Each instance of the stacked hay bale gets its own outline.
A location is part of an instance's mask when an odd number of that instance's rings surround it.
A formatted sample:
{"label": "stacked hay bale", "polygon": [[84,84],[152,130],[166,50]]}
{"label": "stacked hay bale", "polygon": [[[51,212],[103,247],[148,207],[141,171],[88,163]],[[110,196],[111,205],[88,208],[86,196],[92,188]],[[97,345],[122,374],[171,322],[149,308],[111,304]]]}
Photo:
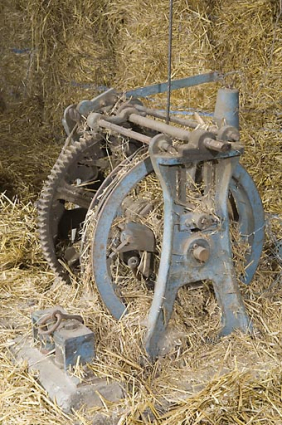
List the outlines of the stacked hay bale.
{"label": "stacked hay bale", "polygon": [[241,0],[237,1],[235,5],[230,2],[220,0],[215,3],[211,16],[213,23],[212,42],[216,59],[217,69],[223,73],[235,71],[230,77],[232,82],[240,89],[242,106],[246,109],[251,107],[255,112],[266,113],[271,108],[278,106],[280,101],[275,95],[276,91],[281,91],[282,83],[279,67],[282,53],[280,44],[281,30],[280,12],[278,2],[263,0],[252,2]]}
{"label": "stacked hay bale", "polygon": [[[1,54],[0,75],[0,129],[1,145],[0,168],[0,191],[5,191],[10,195],[15,194],[12,187],[19,189],[19,185],[16,183],[18,171],[21,168],[19,160],[16,160],[17,166],[13,167],[12,162],[19,151],[13,144],[17,137],[14,131],[17,127],[19,133],[24,133],[27,125],[27,118],[31,111],[35,110],[37,106],[27,105],[26,100],[29,95],[32,99],[31,89],[32,83],[32,64],[33,56],[30,27],[25,20],[23,11],[18,0],[13,0],[10,2],[2,1],[0,33],[0,50]],[[17,141],[17,145],[20,145],[21,137]],[[33,103],[38,103],[33,98]],[[18,125],[14,125],[16,120]],[[29,128],[29,137],[31,132]]]}
{"label": "stacked hay bale", "polygon": [[[95,289],[87,292],[84,286],[75,284],[67,289],[62,284],[51,286],[55,278],[42,260],[35,234],[35,208],[30,202],[50,168],[63,142],[60,120],[65,107],[84,98],[91,98],[98,92],[97,85],[114,86],[122,90],[162,81],[167,78],[168,0],[103,0],[96,2],[71,0],[64,2],[29,0],[4,0],[4,23],[0,27],[1,36],[0,45],[4,72],[1,81],[6,108],[2,110],[0,132],[3,148],[1,152],[2,174],[16,180],[11,194],[25,198],[20,202],[12,201],[2,195],[0,202],[1,280],[0,359],[0,422],[4,425],[21,424],[93,424],[93,414],[99,412],[106,422],[111,415],[119,424],[148,423],[160,424],[195,423],[252,423],[263,421],[273,425],[281,422],[281,292],[279,281],[282,267],[274,250],[277,240],[282,239],[280,219],[274,224],[275,233],[270,233],[258,273],[251,287],[243,289],[247,307],[258,332],[255,339],[237,333],[213,345],[204,338],[220,326],[218,306],[209,286],[180,295],[174,322],[179,326],[173,334],[167,356],[150,365],[140,342],[145,329],[137,309],[117,323],[105,310]],[[280,129],[281,107],[281,18],[278,0],[227,0],[199,1],[174,0],[173,79],[216,69],[228,74],[223,84],[240,88],[242,138],[247,148],[243,160],[258,185],[267,212],[281,214],[281,136]],[[81,411],[65,416],[48,399],[36,380],[27,373],[25,364],[13,366],[7,351],[14,338],[31,332],[30,312],[60,303],[68,311],[83,315],[87,325],[96,331],[97,357],[91,368],[96,376],[122,381],[127,393],[127,399],[120,404],[110,404],[103,400],[103,406],[86,413]],[[214,106],[217,84],[174,92],[172,101],[177,107],[210,109]],[[156,97],[156,103],[165,105],[165,97]],[[144,306],[148,300],[144,295]]]}
{"label": "stacked hay bale", "polygon": [[31,37],[31,27],[27,23],[19,1],[14,0],[2,2],[0,34],[1,68],[0,83],[2,102],[5,102],[6,106],[2,105],[0,113],[4,113],[9,104],[14,104],[22,100],[23,96],[30,90],[32,82],[32,74],[31,70],[32,66],[33,56]]}
{"label": "stacked hay bale", "polygon": [[[151,84],[167,80],[167,60],[168,42],[169,10],[168,3],[161,0],[153,2],[147,0],[127,2],[122,0],[109,3],[109,9],[113,19],[121,14],[123,15],[124,23],[115,39],[115,51],[118,65],[116,77],[121,85],[132,88],[139,85]],[[208,36],[212,22],[208,18],[204,2],[184,2],[179,0],[174,3],[173,23],[172,78],[178,78],[204,72],[211,69],[212,49]]]}
{"label": "stacked hay bale", "polygon": [[211,17],[213,22],[212,42],[216,59],[217,68],[224,73],[228,74],[225,84],[231,84],[240,90],[241,116],[242,137],[247,149],[243,161],[254,178],[260,190],[266,210],[281,213],[282,209],[282,203],[280,195],[282,189],[281,180],[281,121],[282,105],[281,101],[282,87],[282,79],[280,70],[282,58],[281,40],[282,34],[280,3],[267,0],[251,1],[238,0],[235,4],[227,1],[219,0],[215,4]]}
{"label": "stacked hay bale", "polygon": [[107,18],[105,12],[106,0],[93,7],[93,2],[81,2],[71,1],[64,5],[54,2],[11,0],[4,0],[2,18],[0,47],[3,69],[0,82],[2,105],[1,117],[0,136],[3,141],[3,150],[0,161],[0,188],[10,196],[20,193],[26,188],[30,191],[38,192],[64,142],[64,134],[61,121],[65,107],[84,98],[91,98],[98,93],[97,86],[108,85],[114,72],[114,58],[111,45],[111,36],[108,32]]}
{"label": "stacked hay bale", "polygon": [[38,0],[32,0],[27,3],[27,14],[31,21],[33,46],[36,51],[36,65],[35,70],[37,77],[42,83],[42,93],[44,98],[46,119],[52,122],[57,122],[57,117],[61,117],[63,108],[76,99],[80,98],[89,92],[91,97],[97,91],[97,86],[109,84],[115,70],[115,62],[111,46],[111,40],[112,34],[109,34],[106,11],[107,1],[100,1],[96,4],[90,1],[78,2],[73,0],[63,4],[55,2],[42,2]]}
{"label": "stacked hay bale", "polygon": [[[152,1],[147,0],[127,2],[123,0],[109,2],[109,13],[114,21],[117,17],[125,22],[119,26],[118,33],[114,40],[117,69],[115,80],[117,86],[123,90],[135,87],[166,81],[167,76],[168,37],[169,17],[169,3],[162,0]],[[185,1],[179,0],[174,2],[173,27],[172,66],[172,75],[174,79],[211,71],[214,63],[213,50],[209,37],[212,23],[208,17],[209,2]],[[174,105],[182,105],[200,108],[205,104],[209,106],[214,99],[214,89],[206,86],[204,90],[197,88],[181,91],[172,94],[172,101]],[[157,99],[164,105],[165,96],[158,96]]]}

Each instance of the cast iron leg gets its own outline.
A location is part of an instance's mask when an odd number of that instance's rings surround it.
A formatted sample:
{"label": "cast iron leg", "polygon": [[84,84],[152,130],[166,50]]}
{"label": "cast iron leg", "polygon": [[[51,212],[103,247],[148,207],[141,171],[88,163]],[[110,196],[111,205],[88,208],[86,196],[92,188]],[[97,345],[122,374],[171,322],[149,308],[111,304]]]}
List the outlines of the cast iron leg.
{"label": "cast iron leg", "polygon": [[165,289],[164,296],[155,301],[157,301],[159,306],[155,305],[151,310],[148,320],[148,332],[146,338],[145,344],[146,350],[151,360],[154,361],[156,357],[160,354],[162,349],[161,344],[162,338],[164,334],[172,313],[174,304],[178,289],[178,287],[170,282]]}

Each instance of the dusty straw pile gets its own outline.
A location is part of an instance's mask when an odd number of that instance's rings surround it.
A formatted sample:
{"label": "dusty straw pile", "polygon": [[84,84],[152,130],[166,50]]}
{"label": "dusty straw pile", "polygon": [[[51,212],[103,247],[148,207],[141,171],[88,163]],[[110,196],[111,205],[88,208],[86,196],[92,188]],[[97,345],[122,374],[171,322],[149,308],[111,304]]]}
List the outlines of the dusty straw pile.
{"label": "dusty straw pile", "polygon": [[[204,1],[175,1],[173,60],[173,78],[214,70],[228,74],[222,84],[240,88],[242,139],[247,149],[242,160],[258,186],[267,214],[267,235],[264,252],[259,269],[251,286],[242,288],[245,302],[255,328],[254,338],[237,333],[212,344],[207,342],[206,337],[214,336],[220,325],[220,313],[210,285],[191,291],[181,289],[167,340],[167,355],[152,365],[147,360],[141,341],[144,331],[144,306],[149,306],[151,293],[144,288],[138,288],[138,299],[132,298],[133,310],[118,323],[106,312],[95,289],[75,282],[69,289],[54,281],[54,277],[43,260],[37,243],[34,200],[42,181],[48,173],[63,143],[61,124],[62,110],[71,103],[95,96],[100,85],[113,86],[123,89],[165,80],[168,19],[168,1],[106,0],[96,2],[71,0],[65,4],[35,0],[4,2],[0,43],[2,63],[0,180],[1,190],[6,192],[0,199],[0,292],[1,302],[0,325],[0,424],[87,424],[98,423],[98,415],[102,423],[136,424],[140,423],[177,424],[282,423],[281,351],[281,283],[282,263],[279,242],[282,238],[281,163],[281,95],[282,25],[278,1],[260,0],[230,2],[226,0]],[[96,334],[97,356],[91,367],[96,375],[119,381],[124,385],[126,398],[119,403],[106,403],[89,412],[80,411],[68,416],[63,414],[48,398],[24,363],[14,365],[9,355],[9,349],[15,337],[31,334],[30,315],[32,311],[58,304],[70,312],[83,315],[86,323]],[[179,108],[212,109],[216,95],[216,87],[212,85],[182,91],[173,95],[172,103]],[[164,105],[164,97],[156,98],[156,104]]]}

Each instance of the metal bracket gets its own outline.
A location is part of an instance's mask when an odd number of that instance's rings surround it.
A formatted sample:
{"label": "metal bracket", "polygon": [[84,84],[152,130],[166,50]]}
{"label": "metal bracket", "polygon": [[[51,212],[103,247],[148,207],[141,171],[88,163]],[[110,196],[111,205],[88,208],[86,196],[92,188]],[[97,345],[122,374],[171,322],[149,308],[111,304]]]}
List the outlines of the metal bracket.
{"label": "metal bracket", "polygon": [[91,100],[83,100],[77,105],[71,105],[66,108],[64,112],[64,116],[62,120],[63,125],[67,135],[70,136],[72,132],[74,132],[76,124],[81,120],[82,116],[87,116],[91,112],[95,112],[99,111],[104,107],[115,103],[118,99],[118,95],[116,91],[112,88],[111,88]]}

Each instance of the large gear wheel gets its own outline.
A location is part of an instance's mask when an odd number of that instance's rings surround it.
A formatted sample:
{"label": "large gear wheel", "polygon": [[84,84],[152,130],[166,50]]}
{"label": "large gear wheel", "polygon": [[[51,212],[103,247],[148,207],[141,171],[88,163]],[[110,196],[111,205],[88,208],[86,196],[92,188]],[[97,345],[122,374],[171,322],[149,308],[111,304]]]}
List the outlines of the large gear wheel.
{"label": "large gear wheel", "polygon": [[77,142],[69,146],[61,153],[43,187],[40,198],[38,202],[38,226],[40,241],[44,256],[54,272],[66,281],[69,281],[69,275],[74,272],[79,263],[76,245],[80,238],[80,227],[85,217],[89,205],[97,189],[104,179],[104,174],[103,169],[107,168],[107,151],[101,147],[102,138],[99,134],[90,139]]}
{"label": "large gear wheel", "polygon": [[95,193],[111,170],[115,168],[123,159],[139,148],[139,142],[112,137],[100,134],[86,134],[86,137],[70,145],[62,151],[43,187],[38,204],[38,228],[41,246],[45,258],[56,275],[69,284],[71,275],[77,275],[80,270],[80,255],[79,251],[82,227],[88,208]]}

